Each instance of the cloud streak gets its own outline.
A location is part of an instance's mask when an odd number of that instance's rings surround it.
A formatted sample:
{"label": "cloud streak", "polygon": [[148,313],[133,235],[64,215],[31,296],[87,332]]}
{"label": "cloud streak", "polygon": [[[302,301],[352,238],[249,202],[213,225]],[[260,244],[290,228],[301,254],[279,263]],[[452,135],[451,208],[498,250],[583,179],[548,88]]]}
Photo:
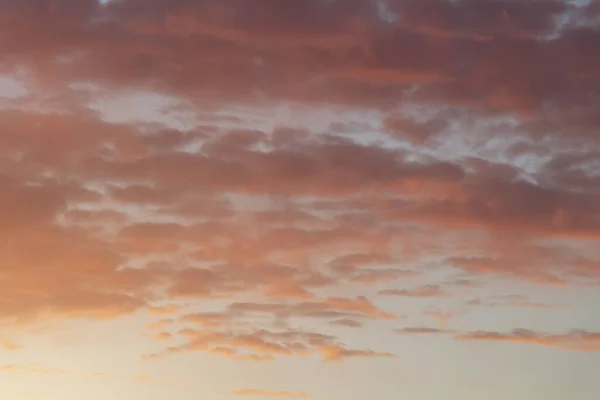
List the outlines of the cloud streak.
{"label": "cloud streak", "polygon": [[457,338],[461,340],[474,341],[485,341],[512,342],[530,344],[549,347],[554,347],[566,350],[583,351],[600,351],[600,333],[582,330],[574,330],[570,332],[562,334],[555,334],[539,332],[526,329],[516,329],[506,333],[482,331],[475,331],[459,335]]}
{"label": "cloud streak", "polygon": [[278,391],[274,391],[254,389],[239,389],[231,392],[230,393],[235,396],[240,396],[269,397],[292,398],[305,398],[309,397],[307,393],[301,392]]}

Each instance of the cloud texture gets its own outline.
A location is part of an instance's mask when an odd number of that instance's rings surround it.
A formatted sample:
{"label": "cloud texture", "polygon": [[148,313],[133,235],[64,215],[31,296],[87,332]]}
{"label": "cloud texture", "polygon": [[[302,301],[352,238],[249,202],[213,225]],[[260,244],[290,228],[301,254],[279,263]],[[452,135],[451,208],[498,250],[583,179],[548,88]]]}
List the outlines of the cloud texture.
{"label": "cloud texture", "polygon": [[[459,328],[425,327],[432,317],[442,326],[482,308],[501,314],[506,305],[520,312],[545,313],[575,306],[551,298],[560,290],[595,290],[600,282],[600,118],[600,9],[597,2],[485,0],[312,0],[298,1],[264,0],[116,0],[0,0],[0,301],[0,325],[29,332],[40,325],[150,316],[138,329],[155,347],[138,355],[150,363],[191,353],[249,362],[316,355],[323,361],[402,356],[379,341],[355,343],[352,331],[397,333],[395,341],[409,336],[448,337],[466,345],[476,341],[520,342],[572,350],[598,350],[598,327],[570,326],[562,333],[543,333],[539,326],[508,326],[505,334],[488,329],[473,318]],[[267,397],[307,397],[306,393],[242,389],[227,393]],[[0,350],[17,352],[28,343],[0,337]],[[543,291],[549,302],[530,299],[527,290]]]}

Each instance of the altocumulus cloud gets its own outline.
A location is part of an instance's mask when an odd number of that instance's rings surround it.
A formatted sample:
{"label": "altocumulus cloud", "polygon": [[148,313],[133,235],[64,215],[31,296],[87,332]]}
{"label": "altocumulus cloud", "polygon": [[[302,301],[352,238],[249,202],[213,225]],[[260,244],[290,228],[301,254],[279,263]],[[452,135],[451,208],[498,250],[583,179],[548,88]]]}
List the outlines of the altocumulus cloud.
{"label": "altocumulus cloud", "polygon": [[[388,1],[385,14],[375,1],[177,0],[172,1],[0,0],[1,53],[10,55],[0,68],[5,96],[0,96],[0,323],[23,330],[40,323],[80,320],[104,321],[145,312],[154,320],[147,329],[159,348],[142,356],[150,360],[192,353],[250,361],[272,361],[287,357],[316,356],[323,361],[396,357],[384,342],[359,345],[347,334],[358,330],[385,329],[390,332],[404,310],[397,299],[410,297],[416,308],[439,302],[465,301],[473,288],[493,291],[495,280],[535,286],[554,294],[557,287],[596,287],[600,282],[600,254],[595,244],[600,238],[599,116],[600,104],[598,4],[566,1]],[[576,350],[598,350],[597,333],[590,329],[553,334],[520,328],[507,333],[426,328],[419,325],[397,330],[396,341],[410,334],[448,335],[466,341],[520,342]],[[232,394],[302,398],[303,393],[242,390]],[[507,303],[532,312],[546,308],[523,297],[511,297]],[[0,343],[3,350],[19,350],[21,345],[8,338]]]}

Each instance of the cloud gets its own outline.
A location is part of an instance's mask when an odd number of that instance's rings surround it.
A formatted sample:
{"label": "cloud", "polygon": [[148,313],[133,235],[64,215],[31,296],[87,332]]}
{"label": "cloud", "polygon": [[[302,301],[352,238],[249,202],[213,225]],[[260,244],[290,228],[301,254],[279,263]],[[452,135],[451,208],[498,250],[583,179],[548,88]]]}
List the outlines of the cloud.
{"label": "cloud", "polygon": [[371,350],[360,350],[346,349],[340,346],[336,345],[327,345],[322,348],[324,355],[324,360],[326,361],[335,362],[340,361],[346,358],[353,357],[363,358],[378,357],[397,357],[393,354],[388,352],[378,352]]}
{"label": "cloud", "polygon": [[156,340],[163,341],[169,341],[173,338],[173,334],[169,332],[157,332],[154,337]]}
{"label": "cloud", "polygon": [[213,312],[197,312],[199,313],[186,314],[179,319],[183,322],[189,322],[199,326],[210,327],[217,327],[229,323],[233,317],[225,313]]}
{"label": "cloud", "polygon": [[[152,358],[194,351],[240,360],[271,361],[287,356],[319,355],[325,360],[392,356],[387,352],[345,346],[343,337],[355,330],[398,320],[395,304],[405,297],[466,302],[464,293],[507,278],[551,292],[558,287],[600,285],[600,255],[593,245],[600,237],[598,118],[600,98],[598,6],[567,1],[389,1],[386,13],[376,1],[175,0],[171,1],[125,0],[103,4],[95,0],[0,1],[0,23],[6,33],[0,52],[10,55],[1,66],[0,121],[0,323],[23,329],[75,319],[112,319],[145,312],[153,339],[172,339],[171,346],[146,356]],[[519,330],[508,334],[473,332],[458,337],[473,340],[514,340],[570,348],[595,346],[591,331],[558,335]],[[437,318],[440,328],[407,327],[398,334],[445,333],[444,322],[458,311],[424,310],[425,315]],[[478,300],[486,305],[543,309],[548,305],[520,297],[490,298]],[[449,272],[460,272],[460,280],[437,284]],[[305,328],[314,321],[337,335]],[[17,348],[8,341],[0,347]]]}
{"label": "cloud", "polygon": [[393,320],[398,317],[394,314],[381,310],[365,297],[361,296],[356,298],[346,298],[332,297],[322,301],[317,301],[299,302],[290,304],[269,302],[271,303],[232,303],[229,307],[229,312],[234,314],[247,313],[261,313],[272,314],[275,318],[284,319],[303,317],[308,318],[330,318],[351,317],[389,320]]}
{"label": "cloud", "polygon": [[444,334],[451,333],[454,331],[448,330],[435,328],[423,327],[405,327],[407,328],[395,329],[394,332],[401,335],[419,335],[424,334],[422,335]]}
{"label": "cloud", "polygon": [[[574,116],[575,97],[593,99],[592,95],[579,87],[578,83],[598,84],[593,75],[595,59],[590,51],[598,41],[597,32],[583,22],[593,13],[574,3],[556,0],[524,5],[508,0],[482,4],[474,1],[455,3],[436,1],[423,5],[416,2],[391,2],[390,13],[396,16],[394,24],[382,17],[378,4],[353,1],[342,4],[310,1],[294,6],[265,1],[255,7],[271,12],[251,12],[244,3],[237,0],[196,3],[181,1],[168,5],[154,4],[145,12],[140,1],[129,0],[100,7],[97,2],[86,1],[74,11],[60,1],[53,9],[46,3],[31,7],[24,4],[3,10],[3,21],[11,32],[12,43],[27,42],[27,47],[4,46],[43,76],[45,84],[55,86],[68,79],[118,85],[147,86],[147,76],[152,75],[154,86],[169,92],[211,96],[223,101],[249,100],[256,91],[273,98],[385,106],[390,99],[404,98],[406,88],[412,89],[413,96],[425,102],[444,102],[454,106],[468,106],[476,110],[495,109],[512,112],[545,111],[538,119],[550,118],[549,103],[567,107],[562,115]],[[57,28],[65,21],[70,21],[69,36]],[[109,51],[118,54],[119,64],[104,56]],[[57,54],[68,60],[61,63],[50,62]],[[397,55],[397,48],[402,48],[405,58]],[[196,76],[210,76],[212,80],[200,80]],[[580,45],[583,53],[576,52],[574,43]],[[142,50],[137,47],[141,41],[147,44]],[[28,29],[14,22],[23,20]],[[547,60],[562,60],[548,65]],[[48,23],[37,24],[44,17]]]}
{"label": "cloud", "polygon": [[411,1],[400,4],[394,4],[391,10],[402,11],[402,20],[416,29],[423,30],[428,33],[445,36],[462,35],[477,37],[495,36],[499,35],[534,36],[551,33],[556,29],[555,18],[568,10],[569,5],[561,1],[551,1],[526,5],[511,1],[502,1],[484,4],[473,1],[466,1],[459,3],[453,3],[438,1],[425,5],[416,1]]}
{"label": "cloud", "polygon": [[389,357],[395,357],[391,353],[357,349],[350,349],[337,342],[334,336],[313,332],[308,332],[290,329],[283,331],[278,331],[262,329],[251,331],[240,329],[220,330],[201,330],[186,328],[179,331],[179,335],[185,338],[186,343],[180,346],[168,348],[162,352],[143,355],[142,358],[148,360],[179,354],[185,352],[204,352],[237,360],[256,361],[274,361],[276,357],[291,356],[305,356],[312,353],[321,354],[323,361],[341,361],[348,358]]}
{"label": "cloud", "polygon": [[554,347],[566,350],[583,351],[600,351],[600,333],[582,330],[575,330],[562,334],[555,334],[538,332],[526,329],[515,329],[510,332],[506,333],[483,331],[478,331],[470,332],[458,335],[457,338],[461,340],[474,341],[487,341],[510,342],[515,342],[550,347]]}
{"label": "cloud", "polygon": [[0,373],[19,374],[23,373],[26,374],[53,375],[64,375],[68,373],[68,371],[61,369],[56,369],[44,368],[35,362],[31,364],[10,364],[0,365]]}
{"label": "cloud", "polygon": [[422,298],[437,297],[447,297],[452,295],[446,291],[441,287],[437,285],[427,285],[425,286],[419,287],[412,289],[388,289],[380,291],[380,294],[388,296],[397,296]]}
{"label": "cloud", "polygon": [[23,345],[20,344],[9,340],[4,340],[0,339],[0,348],[5,349],[3,350],[14,351],[19,350],[23,348]]}
{"label": "cloud", "polygon": [[152,306],[148,308],[148,312],[152,315],[156,315],[160,316],[165,315],[173,315],[180,311],[182,308],[181,306],[174,304],[170,304],[172,305],[162,306]]}
{"label": "cloud", "polygon": [[501,296],[494,296],[486,300],[474,299],[466,303],[469,305],[476,306],[499,307],[510,307],[523,308],[536,309],[540,310],[544,309],[548,310],[566,308],[565,306],[556,305],[533,301],[525,296],[519,295],[505,295]]}
{"label": "cloud", "polygon": [[333,325],[340,326],[351,328],[359,328],[363,326],[361,322],[350,319],[340,319],[331,321],[332,326]]}
{"label": "cloud", "polygon": [[239,389],[229,392],[235,396],[248,396],[271,397],[276,397],[299,398],[305,398],[310,396],[307,393],[303,392],[275,391],[264,390],[254,389]]}
{"label": "cloud", "polygon": [[[574,193],[564,189],[523,182],[513,182],[491,179],[483,184],[465,185],[461,188],[466,199],[423,202],[398,213],[397,218],[408,218],[447,228],[480,229],[504,232],[520,229],[545,237],[568,238],[594,238],[598,228],[595,221],[586,221],[584,215],[595,215],[597,206],[591,203],[591,193]],[[568,223],[557,224],[557,214],[559,210],[564,215],[569,215]],[[581,204],[580,208],[576,211],[575,204]]]}
{"label": "cloud", "polygon": [[156,330],[161,329],[166,326],[172,324],[174,321],[174,319],[170,318],[166,319],[163,319],[152,322],[147,328],[149,330]]}
{"label": "cloud", "polygon": [[365,253],[355,253],[340,256],[328,262],[333,273],[341,277],[351,281],[365,284],[376,285],[382,283],[392,282],[398,279],[405,278],[409,278],[418,274],[416,272],[406,269],[390,267],[384,268],[381,266],[393,265],[400,262],[392,258],[389,254],[383,253],[363,254]]}
{"label": "cloud", "polygon": [[423,315],[434,318],[437,322],[439,330],[444,330],[447,323],[450,319],[455,317],[460,316],[465,314],[465,310],[460,308],[450,311],[442,311],[434,307],[429,307],[425,309]]}

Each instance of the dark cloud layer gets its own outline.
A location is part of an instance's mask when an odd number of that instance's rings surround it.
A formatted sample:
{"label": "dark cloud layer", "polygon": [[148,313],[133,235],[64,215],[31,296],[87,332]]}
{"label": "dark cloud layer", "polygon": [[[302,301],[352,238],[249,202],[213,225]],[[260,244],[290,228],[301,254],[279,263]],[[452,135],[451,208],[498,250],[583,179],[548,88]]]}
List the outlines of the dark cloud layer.
{"label": "dark cloud layer", "polygon": [[[45,80],[56,86],[56,78],[151,86],[192,96],[209,92],[214,98],[249,98],[254,89],[279,98],[388,105],[407,94],[420,100],[544,118],[536,123],[541,129],[551,119],[574,120],[577,108],[596,104],[598,57],[594,56],[600,36],[595,26],[582,23],[594,13],[592,4],[583,8],[566,1],[311,1],[301,2],[257,1],[110,2],[103,6],[98,1],[2,1],[3,29],[11,33],[2,45],[4,52],[42,69],[42,63],[80,51],[87,53],[67,64],[43,63]],[[557,116],[551,110],[560,108],[562,116]]]}

